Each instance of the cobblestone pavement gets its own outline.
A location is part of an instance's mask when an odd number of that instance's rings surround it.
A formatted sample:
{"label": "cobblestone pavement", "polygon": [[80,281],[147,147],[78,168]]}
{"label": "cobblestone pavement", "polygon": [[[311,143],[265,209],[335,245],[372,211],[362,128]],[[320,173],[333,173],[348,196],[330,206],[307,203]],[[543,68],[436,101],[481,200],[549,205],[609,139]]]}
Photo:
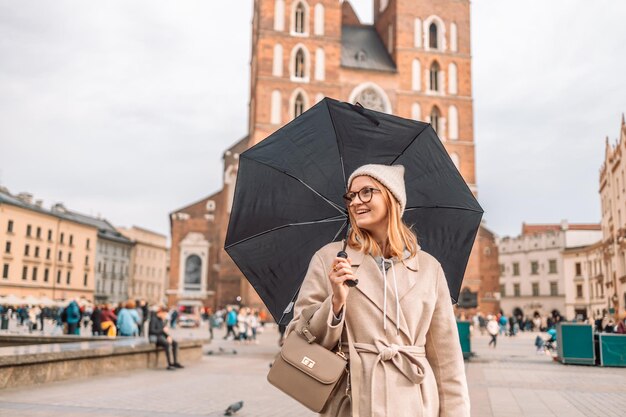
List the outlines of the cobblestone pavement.
{"label": "cobblestone pavement", "polygon": [[[277,333],[273,326],[259,336],[260,344],[240,345],[221,339],[222,331],[216,332],[217,340],[205,347],[203,361],[190,364],[184,369],[175,371],[160,369],[117,373],[79,380],[64,381],[41,386],[0,391],[0,416],[50,417],[119,416],[158,416],[178,417],[201,416],[213,417],[223,415],[223,410],[230,404],[243,399],[245,404],[237,417],[311,417],[316,416],[268,384],[265,379],[270,363],[278,349],[276,345]],[[536,334],[523,334],[512,338],[500,336],[497,349],[488,349],[488,337],[477,335],[472,339],[472,350],[477,354],[466,366],[472,404],[472,417],[556,416],[578,417],[583,416],[623,416],[626,409],[626,369],[563,365],[553,362],[549,356],[535,354],[533,343]],[[175,330],[179,337],[198,330]]]}

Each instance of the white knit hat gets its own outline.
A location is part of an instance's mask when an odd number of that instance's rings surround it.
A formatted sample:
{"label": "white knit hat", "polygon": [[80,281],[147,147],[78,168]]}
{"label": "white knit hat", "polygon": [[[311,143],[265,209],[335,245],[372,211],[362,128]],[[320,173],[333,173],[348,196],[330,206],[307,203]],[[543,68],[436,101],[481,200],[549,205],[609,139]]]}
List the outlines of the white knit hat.
{"label": "white knit hat", "polygon": [[368,164],[357,168],[350,176],[348,180],[348,189],[349,189],[354,178],[361,176],[368,176],[375,179],[387,188],[396,199],[400,205],[400,215],[402,215],[406,206],[406,192],[404,178],[405,167],[401,165],[394,165],[392,166],[376,164]]}

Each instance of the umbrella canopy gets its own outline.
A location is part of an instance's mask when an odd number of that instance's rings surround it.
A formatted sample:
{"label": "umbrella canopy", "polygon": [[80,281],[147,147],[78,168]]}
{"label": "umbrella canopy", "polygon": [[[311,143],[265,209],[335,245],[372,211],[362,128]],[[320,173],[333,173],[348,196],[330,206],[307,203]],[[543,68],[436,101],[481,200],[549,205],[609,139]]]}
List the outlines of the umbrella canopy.
{"label": "umbrella canopy", "polygon": [[457,300],[463,276],[483,211],[447,153],[432,127],[428,124],[368,110],[349,104],[326,98],[258,144],[241,154],[235,193],[225,245],[225,249],[255,289],[278,323],[288,323],[292,316],[291,303],[296,297],[313,254],[324,245],[344,237],[347,224],[347,212],[343,199],[349,175],[359,166],[372,163],[404,166],[407,195],[407,206],[403,218],[414,230],[423,249],[438,259],[446,274],[453,301]]}
{"label": "umbrella canopy", "polygon": [[25,296],[22,300],[21,304],[32,306],[35,305],[39,305],[40,303],[40,299],[31,295]]}
{"label": "umbrella canopy", "polygon": [[23,299],[14,295],[15,294],[10,294],[6,296],[1,300],[1,301],[3,305],[15,306],[22,305],[23,305]]}

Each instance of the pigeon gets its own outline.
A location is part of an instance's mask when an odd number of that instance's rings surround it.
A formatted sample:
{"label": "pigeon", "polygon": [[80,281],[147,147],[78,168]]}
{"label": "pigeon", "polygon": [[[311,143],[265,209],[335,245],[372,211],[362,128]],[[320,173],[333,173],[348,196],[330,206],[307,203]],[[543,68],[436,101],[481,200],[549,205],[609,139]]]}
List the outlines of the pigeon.
{"label": "pigeon", "polygon": [[229,405],[224,414],[224,416],[231,416],[243,408],[243,401],[239,401],[239,402]]}

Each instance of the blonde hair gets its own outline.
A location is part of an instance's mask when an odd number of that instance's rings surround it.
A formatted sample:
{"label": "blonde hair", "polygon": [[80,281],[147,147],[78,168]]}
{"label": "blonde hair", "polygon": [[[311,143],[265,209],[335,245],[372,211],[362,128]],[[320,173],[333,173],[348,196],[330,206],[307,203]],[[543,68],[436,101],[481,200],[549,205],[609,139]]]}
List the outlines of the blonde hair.
{"label": "blonde hair", "polygon": [[[418,242],[415,233],[403,222],[400,212],[400,206],[398,202],[386,187],[378,181],[370,177],[381,191],[381,195],[387,207],[387,234],[388,250],[390,257],[395,257],[402,259],[405,248],[410,252],[410,257],[416,256],[418,248]],[[361,252],[370,253],[374,256],[384,256],[382,249],[368,230],[359,228],[350,210],[348,210],[351,227],[348,237],[348,245],[352,248]]]}

